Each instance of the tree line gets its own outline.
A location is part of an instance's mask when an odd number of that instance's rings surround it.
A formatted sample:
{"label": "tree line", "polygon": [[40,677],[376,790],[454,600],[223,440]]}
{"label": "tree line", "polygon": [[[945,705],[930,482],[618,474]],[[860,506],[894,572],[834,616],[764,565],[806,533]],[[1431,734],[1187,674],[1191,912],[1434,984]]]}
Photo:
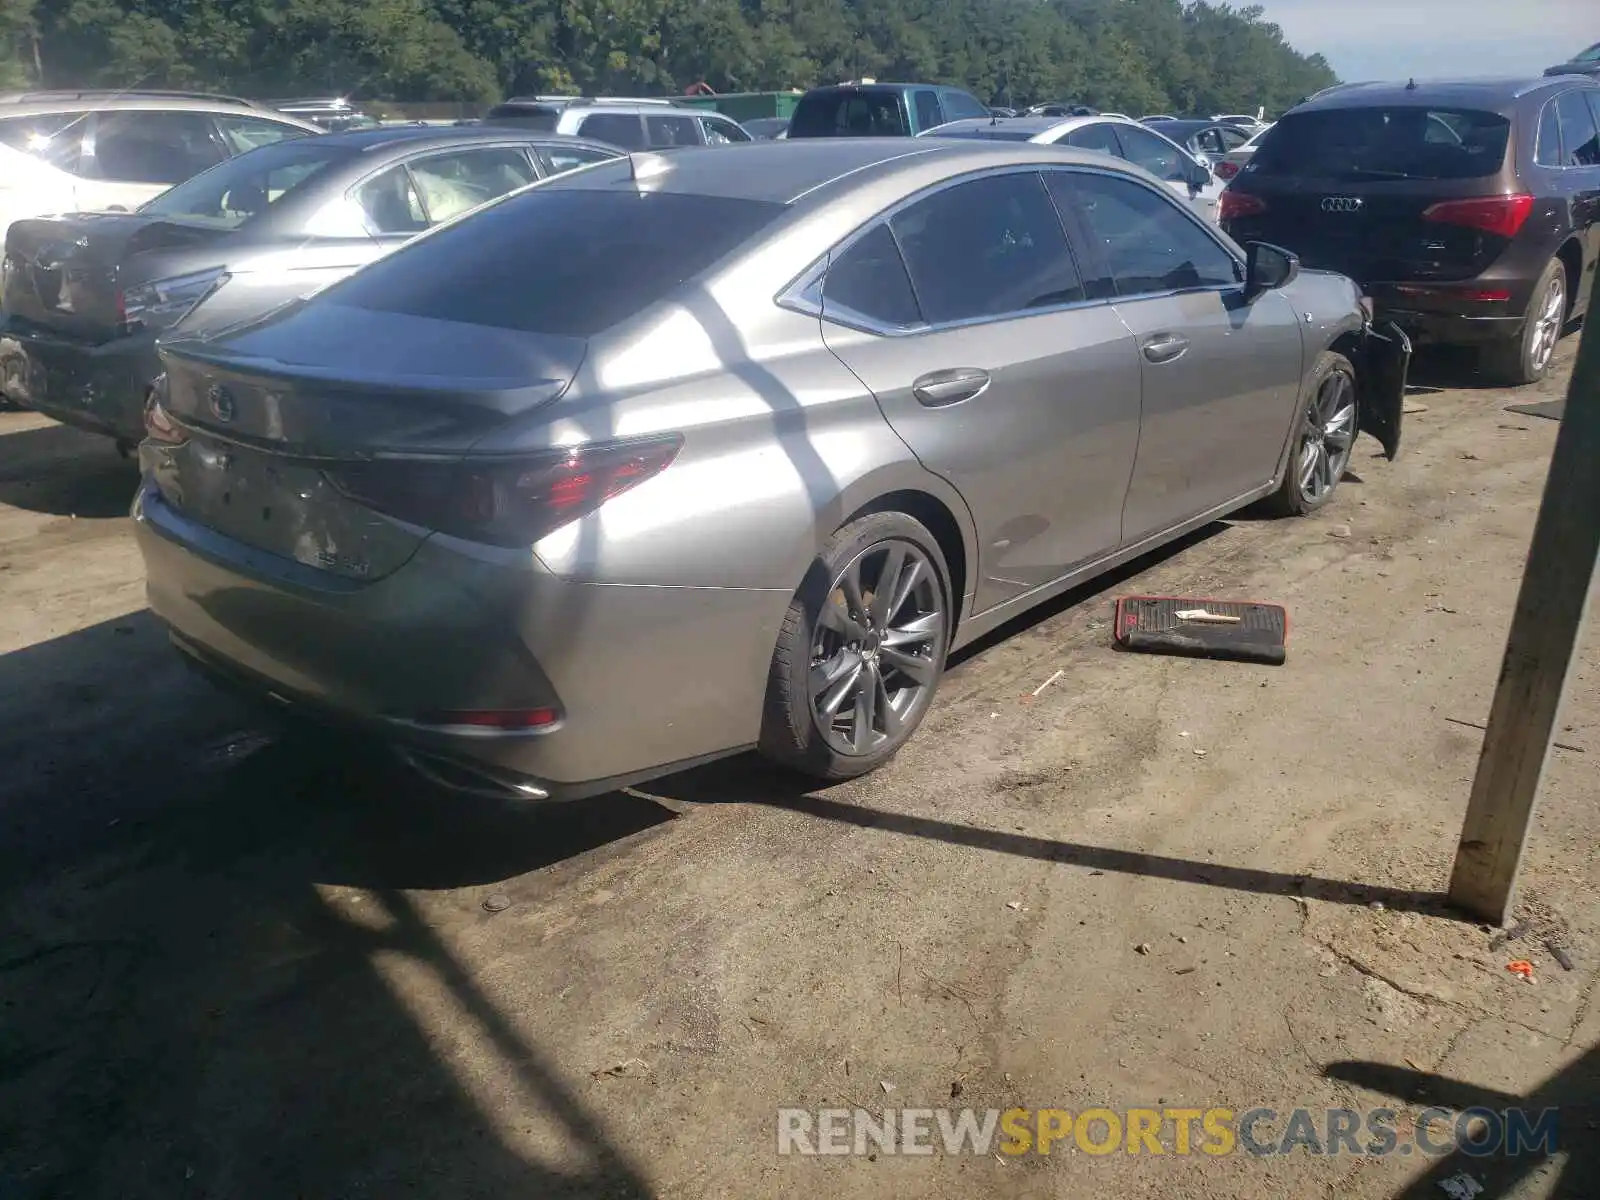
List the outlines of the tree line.
{"label": "tree line", "polygon": [[1279,110],[1337,79],[1324,58],[1293,49],[1260,8],[1184,0],[0,0],[0,87],[181,87],[220,90],[261,98],[333,93],[377,100],[484,102],[525,93],[671,95],[700,80],[720,92],[798,88],[862,77],[961,84],[988,103],[1016,105],[1068,99],[1130,114]]}

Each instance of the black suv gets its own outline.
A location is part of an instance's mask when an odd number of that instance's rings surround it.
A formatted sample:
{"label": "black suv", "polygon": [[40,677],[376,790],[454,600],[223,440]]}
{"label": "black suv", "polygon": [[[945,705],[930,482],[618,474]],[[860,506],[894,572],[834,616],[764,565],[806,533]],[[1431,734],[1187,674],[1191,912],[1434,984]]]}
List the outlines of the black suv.
{"label": "black suv", "polygon": [[1484,369],[1506,383],[1526,383],[1544,377],[1561,334],[1586,309],[1600,247],[1600,81],[1553,76],[1530,82],[1369,83],[1331,88],[1283,116],[1220,198],[1219,223],[1237,242],[1269,241],[1294,251],[1307,267],[1335,270],[1361,282],[1380,313],[1420,341],[1480,346]]}

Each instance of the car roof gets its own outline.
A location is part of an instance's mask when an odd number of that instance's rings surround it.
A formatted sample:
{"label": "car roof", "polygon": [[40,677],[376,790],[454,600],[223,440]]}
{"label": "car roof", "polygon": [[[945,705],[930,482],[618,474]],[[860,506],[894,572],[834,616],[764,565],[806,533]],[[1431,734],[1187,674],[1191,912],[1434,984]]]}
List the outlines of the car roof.
{"label": "car roof", "polygon": [[0,94],[0,117],[48,115],[65,112],[148,110],[212,112],[254,116],[312,129],[316,127],[303,119],[264,105],[233,97],[196,94],[124,91],[116,92],[81,91],[70,92],[31,91]]}
{"label": "car roof", "polygon": [[1037,116],[1032,117],[1021,116],[1010,118],[964,118],[948,122],[925,131],[917,136],[937,136],[941,133],[992,128],[999,130],[1024,132],[1030,137],[1049,132],[1059,128],[1071,128],[1098,118],[1072,118]]}
{"label": "car roof", "polygon": [[503,143],[509,141],[526,144],[579,145],[618,154],[617,148],[572,136],[548,131],[534,131],[512,124],[502,125],[441,126],[384,126],[319,134],[316,139],[318,144],[350,149],[362,153],[370,153],[393,149],[415,150],[460,145]]}
{"label": "car roof", "polygon": [[912,89],[922,89],[940,91],[965,91],[966,89],[951,85],[928,83],[884,81],[876,80],[869,83],[844,83],[818,86],[808,90],[804,96],[832,94],[839,92],[886,91],[899,92]]}
{"label": "car roof", "polygon": [[1496,109],[1510,107],[1525,96],[1570,85],[1573,81],[1564,77],[1522,78],[1518,77],[1364,82],[1336,86],[1319,93],[1295,108],[1296,112],[1346,108],[1354,106],[1441,106],[1467,108]]}
{"label": "car roof", "polygon": [[541,187],[599,190],[641,186],[653,191],[794,205],[814,195],[832,198],[881,181],[901,171],[919,170],[933,163],[942,163],[948,176],[989,166],[1078,165],[1143,174],[1134,167],[1100,153],[1029,142],[997,142],[973,139],[903,138],[801,138],[782,142],[758,141],[730,146],[677,148],[667,153],[637,152],[617,162],[600,164],[546,181]]}
{"label": "car roof", "polygon": [[1176,119],[1159,122],[1147,127],[1170,138],[1186,136],[1202,130],[1215,127],[1227,123],[1206,119]]}

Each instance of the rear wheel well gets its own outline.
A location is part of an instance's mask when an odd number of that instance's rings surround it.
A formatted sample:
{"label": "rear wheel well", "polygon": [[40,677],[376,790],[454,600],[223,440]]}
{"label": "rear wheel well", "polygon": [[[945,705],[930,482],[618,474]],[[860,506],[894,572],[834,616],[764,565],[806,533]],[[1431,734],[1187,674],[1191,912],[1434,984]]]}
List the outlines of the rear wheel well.
{"label": "rear wheel well", "polygon": [[1566,274],[1567,284],[1567,318],[1570,320],[1579,298],[1579,288],[1582,280],[1583,262],[1582,249],[1577,239],[1568,239],[1558,251],[1556,257],[1562,264]]}
{"label": "rear wheel well", "polygon": [[954,623],[959,621],[967,577],[967,568],[964,543],[960,527],[950,510],[939,500],[927,493],[907,490],[889,493],[864,506],[842,523],[841,527],[869,514],[879,512],[901,512],[923,524],[934,537],[950,572],[951,595],[950,600]]}

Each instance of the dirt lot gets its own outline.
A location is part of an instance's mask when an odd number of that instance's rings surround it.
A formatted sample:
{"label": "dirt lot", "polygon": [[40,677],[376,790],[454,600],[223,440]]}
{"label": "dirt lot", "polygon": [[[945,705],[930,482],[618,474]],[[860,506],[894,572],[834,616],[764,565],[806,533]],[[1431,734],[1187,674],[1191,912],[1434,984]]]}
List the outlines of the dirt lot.
{"label": "dirt lot", "polygon": [[[925,729],[892,767],[869,781],[808,794],[744,760],[575,806],[519,810],[439,795],[352,752],[320,759],[269,738],[182,670],[143,607],[140,565],[122,516],[134,474],[107,446],[25,414],[0,414],[0,1197],[861,1197],[1443,1197],[1439,1184],[1466,1170],[1497,1196],[1597,1195],[1600,1110],[1600,656],[1593,631],[1581,654],[1524,881],[1535,935],[1505,947],[1438,908],[1478,749],[1484,719],[1556,425],[1504,407],[1565,391],[1565,373],[1519,394],[1478,389],[1435,364],[1395,466],[1364,441],[1340,498],[1315,520],[1222,524],[993,638],[957,664]],[[1089,1155],[1064,1142],[1050,1156],[779,1157],[778,1107],[954,1105],[979,1107],[1379,1107],[1561,1105],[1562,1157],[1540,1161]],[[1114,654],[1107,646],[1110,596],[1133,589],[1274,599],[1291,607],[1291,660],[1279,669]],[[1539,942],[1561,937],[1576,969],[1565,972]],[[1504,970],[1515,956],[1535,962],[1533,987]]]}

